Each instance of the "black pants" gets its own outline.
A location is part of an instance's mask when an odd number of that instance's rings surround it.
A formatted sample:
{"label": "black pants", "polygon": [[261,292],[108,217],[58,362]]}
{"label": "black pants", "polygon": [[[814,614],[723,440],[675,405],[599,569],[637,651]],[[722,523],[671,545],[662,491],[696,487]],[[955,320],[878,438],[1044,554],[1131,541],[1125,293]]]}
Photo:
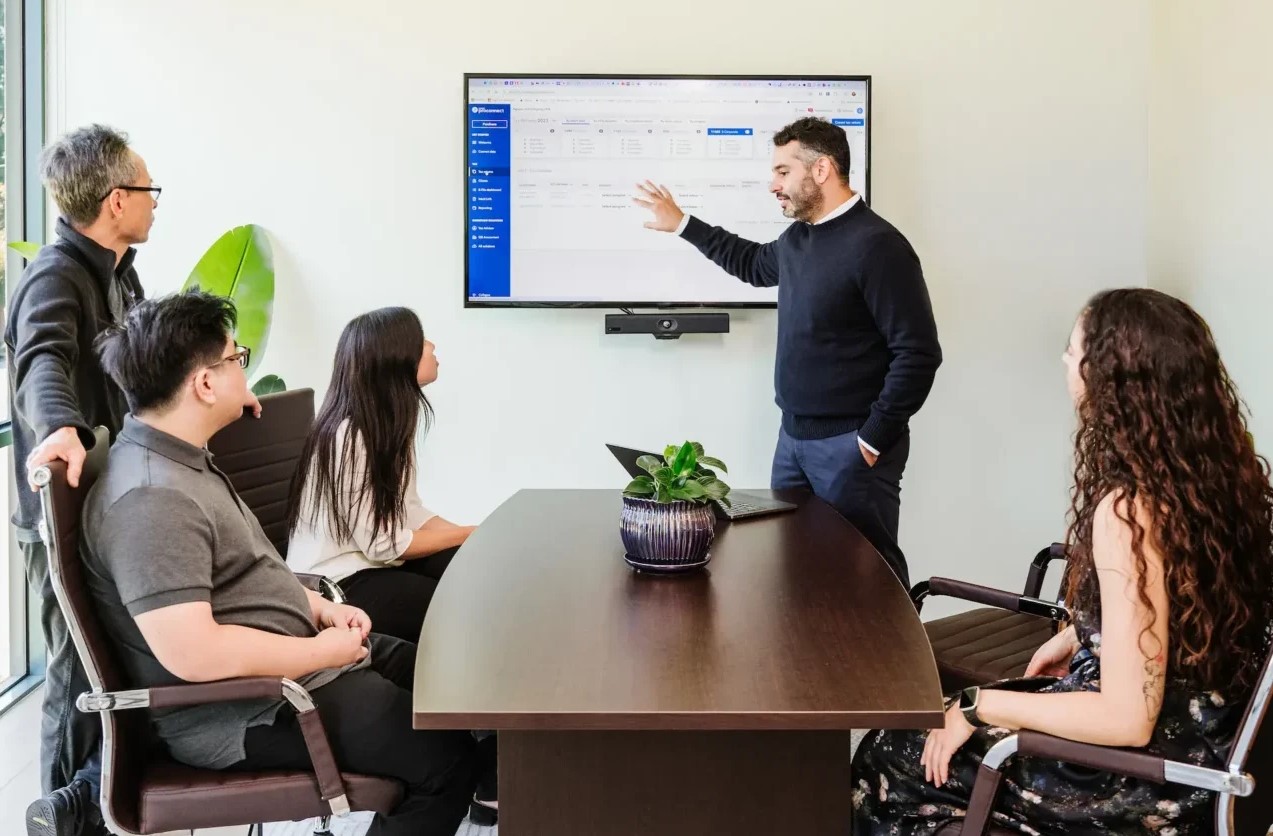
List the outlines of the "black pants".
{"label": "black pants", "polygon": [[80,712],[75,707],[76,697],[91,689],[52,586],[45,543],[38,541],[19,543],[24,554],[28,583],[39,598],[41,624],[47,655],[40,736],[40,780],[43,794],[65,787],[77,776],[89,782],[95,799],[100,795],[101,771],[101,721],[97,714]]}
{"label": "black pants", "polygon": [[771,484],[772,489],[797,488],[809,490],[834,507],[875,547],[905,586],[909,586],[908,565],[898,542],[901,482],[909,454],[910,440],[909,433],[905,434],[888,450],[881,455],[874,466],[868,466],[859,447],[857,431],[823,439],[796,439],[781,430],[772,467]]}
{"label": "black pants", "polygon": [[[344,771],[395,778],[406,784],[406,796],[389,817],[376,816],[367,836],[453,836],[464,818],[475,788],[479,766],[478,743],[469,731],[412,731],[412,695],[415,645],[377,634],[371,635],[371,667],[345,674],[311,693],[330,740],[338,766]],[[245,741],[246,759],[232,768],[238,770],[313,768],[293,711],[285,705],[272,725],[249,728]]]}
{"label": "black pants", "polygon": [[340,585],[350,604],[368,613],[375,632],[412,642],[419,640],[426,611],[439,582],[457,549],[447,549],[430,556],[406,561],[402,566],[363,570],[344,579]]}

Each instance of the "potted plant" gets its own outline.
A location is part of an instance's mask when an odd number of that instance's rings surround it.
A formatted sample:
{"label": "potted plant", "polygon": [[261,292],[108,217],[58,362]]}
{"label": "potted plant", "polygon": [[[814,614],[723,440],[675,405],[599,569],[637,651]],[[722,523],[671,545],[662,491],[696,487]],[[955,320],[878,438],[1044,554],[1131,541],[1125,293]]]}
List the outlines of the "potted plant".
{"label": "potted plant", "polygon": [[[205,253],[194,268],[181,290],[198,289],[233,300],[238,313],[238,322],[235,334],[236,343],[251,348],[250,362],[246,372],[250,378],[260,370],[272,324],[275,277],[271,242],[264,228],[251,223],[233,228],[221,236]],[[258,396],[286,390],[286,385],[278,375],[268,374],[258,378],[252,386],[252,392]]]}
{"label": "potted plant", "polygon": [[652,455],[642,456],[636,463],[648,473],[632,480],[623,492],[623,509],[620,530],[627,563],[640,571],[671,572],[687,571],[705,566],[710,560],[709,548],[714,538],[716,518],[710,503],[717,502],[728,505],[729,486],[716,477],[715,469],[727,473],[725,463],[705,455],[702,444],[688,441],[679,446],[667,446],[662,458]]}

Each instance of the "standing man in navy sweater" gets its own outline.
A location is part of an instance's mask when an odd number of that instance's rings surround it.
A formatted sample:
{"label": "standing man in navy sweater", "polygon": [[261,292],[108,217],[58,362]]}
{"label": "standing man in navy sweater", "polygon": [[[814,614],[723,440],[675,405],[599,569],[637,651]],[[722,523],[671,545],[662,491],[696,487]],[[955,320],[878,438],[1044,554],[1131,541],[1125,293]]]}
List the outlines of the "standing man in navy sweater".
{"label": "standing man in navy sweater", "polygon": [[850,151],[845,131],[821,118],[799,119],[774,135],[773,177],[769,186],[785,216],[795,221],[772,243],[758,244],[682,212],[668,190],[647,180],[635,202],[653,212],[647,228],[679,234],[731,275],[758,287],[779,286],[775,389],[782,422],[770,479],[773,489],[804,488],[833,505],[874,544],[904,584],[909,585],[906,561],[898,545],[900,483],[909,453],[909,420],[926,401],[942,358],[930,300],[918,257],[902,233],[868,207],[849,185]]}

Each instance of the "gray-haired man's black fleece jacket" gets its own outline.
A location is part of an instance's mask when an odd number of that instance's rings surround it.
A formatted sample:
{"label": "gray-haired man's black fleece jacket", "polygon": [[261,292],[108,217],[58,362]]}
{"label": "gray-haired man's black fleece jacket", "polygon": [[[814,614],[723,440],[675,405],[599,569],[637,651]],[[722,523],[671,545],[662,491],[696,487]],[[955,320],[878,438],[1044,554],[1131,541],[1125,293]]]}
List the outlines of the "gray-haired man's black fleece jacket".
{"label": "gray-haired man's black fleece jacket", "polygon": [[120,319],[125,311],[144,296],[134,265],[135,249],[129,248],[116,266],[116,254],[73,229],[65,220],[57,221],[58,240],[40,250],[9,295],[8,317],[4,335],[8,364],[14,459],[20,501],[13,521],[19,528],[19,539],[31,540],[40,516],[38,496],[27,488],[26,459],[31,450],[58,428],[75,426],[86,448],[93,444],[92,428],[100,424],[109,430],[112,442],[128,409],[122,393],[101,367],[93,345],[99,334]]}

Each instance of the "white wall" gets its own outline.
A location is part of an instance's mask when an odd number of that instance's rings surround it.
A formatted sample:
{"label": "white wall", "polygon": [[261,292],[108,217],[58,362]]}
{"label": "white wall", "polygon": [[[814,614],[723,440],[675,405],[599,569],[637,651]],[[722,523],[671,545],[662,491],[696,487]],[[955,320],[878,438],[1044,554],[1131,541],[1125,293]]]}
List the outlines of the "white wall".
{"label": "white wall", "polygon": [[772,404],[773,312],[735,313],[731,335],[658,343],[649,338],[602,336],[603,311],[466,311],[462,308],[461,75],[464,71],[760,73],[868,73],[874,75],[873,206],[907,233],[925,263],[946,359],[927,407],[915,423],[912,462],[905,479],[902,538],[916,579],[938,572],[1016,586],[1035,547],[1062,535],[1072,420],[1058,360],[1073,317],[1087,296],[1105,286],[1145,283],[1149,2],[1028,4],[1014,0],[808,3],[743,11],[733,0],[653,1],[625,6],[626,24],[606,23],[596,2],[493,0],[482,5],[375,2],[232,0],[195,4],[159,0],[58,0],[49,26],[53,132],[98,119],[128,130],[165,191],[153,237],[137,263],[152,294],[176,289],[205,247],[232,225],[254,222],[268,227],[277,247],[278,295],[268,366],[293,385],[323,388],[337,332],[352,314],[379,305],[407,304],[419,311],[442,359],[442,379],[428,391],[440,416],[423,458],[425,500],[453,519],[476,522],[519,487],[620,487],[625,478],[602,446],[605,440],[651,447],[691,436],[731,464],[735,487],[764,486],[779,414]]}
{"label": "white wall", "polygon": [[1150,284],[1192,302],[1211,324],[1227,366],[1252,412],[1252,430],[1263,453],[1273,453],[1273,379],[1268,371],[1273,338],[1268,331],[1273,304],[1273,235],[1273,96],[1273,65],[1268,48],[1273,36],[1273,5],[1257,0],[1221,0],[1196,3],[1185,0],[1165,0],[1155,5],[1153,23],[1151,121]]}

